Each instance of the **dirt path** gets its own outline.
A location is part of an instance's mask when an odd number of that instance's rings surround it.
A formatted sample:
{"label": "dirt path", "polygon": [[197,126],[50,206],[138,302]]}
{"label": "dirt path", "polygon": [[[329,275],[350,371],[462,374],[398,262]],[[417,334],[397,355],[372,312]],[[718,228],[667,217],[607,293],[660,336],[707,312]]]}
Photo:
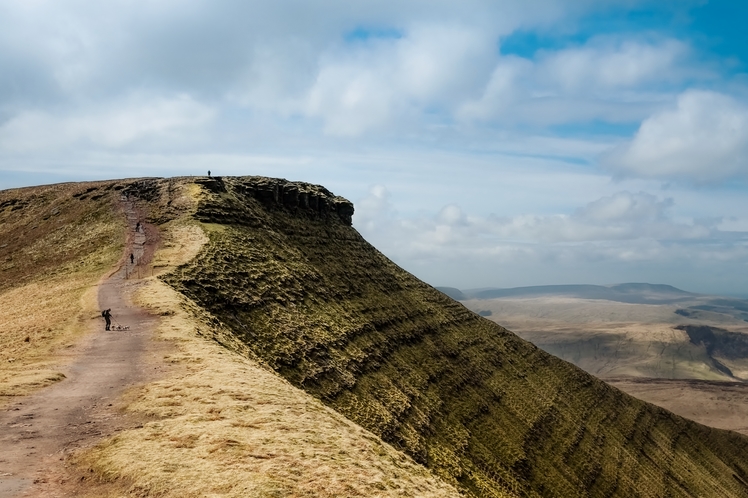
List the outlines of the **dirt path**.
{"label": "dirt path", "polygon": [[[159,361],[163,357],[164,345],[151,340],[157,319],[131,303],[131,294],[140,285],[139,276],[144,276],[158,240],[158,233],[155,227],[148,225],[135,232],[139,217],[133,203],[123,201],[122,206],[128,220],[128,234],[124,261],[115,272],[101,281],[98,294],[99,308],[111,308],[115,325],[129,326],[129,330],[104,331],[104,319],[92,321],[92,331],[78,347],[79,358],[63,370],[66,379],[27,398],[23,398],[0,413],[0,498],[23,496],[70,496],[63,464],[66,454],[78,448],[90,445],[102,438],[139,423],[121,411],[119,399],[126,388],[157,376],[163,369]],[[130,264],[130,253],[134,256],[135,264]]]}

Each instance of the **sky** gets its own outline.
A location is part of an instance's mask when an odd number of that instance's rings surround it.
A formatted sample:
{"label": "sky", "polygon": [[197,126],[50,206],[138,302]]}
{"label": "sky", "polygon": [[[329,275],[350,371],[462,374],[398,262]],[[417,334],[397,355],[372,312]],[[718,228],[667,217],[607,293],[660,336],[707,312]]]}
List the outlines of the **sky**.
{"label": "sky", "polygon": [[272,2],[247,0],[0,0],[0,189],[60,182],[148,176],[214,175],[262,175],[320,184],[355,202],[354,228],[388,257],[427,283],[464,289],[559,284],[667,283],[691,292],[748,296],[748,47],[744,26],[748,3],[722,0],[409,0],[276,0]]}

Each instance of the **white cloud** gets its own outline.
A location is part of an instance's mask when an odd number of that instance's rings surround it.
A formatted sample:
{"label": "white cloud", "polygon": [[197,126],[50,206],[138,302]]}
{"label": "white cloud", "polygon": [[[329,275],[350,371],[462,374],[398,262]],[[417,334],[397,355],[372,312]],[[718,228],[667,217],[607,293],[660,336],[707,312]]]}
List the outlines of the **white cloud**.
{"label": "white cloud", "polygon": [[70,145],[83,142],[106,148],[118,148],[140,139],[157,138],[166,138],[178,133],[201,127],[211,121],[215,114],[214,110],[203,105],[185,95],[169,99],[160,98],[152,99],[133,98],[105,108],[59,116],[43,111],[26,111],[11,119],[0,127],[0,148],[9,151],[34,151]]}
{"label": "white cloud", "polygon": [[391,201],[391,195],[384,185],[375,185],[369,188],[368,195],[356,203],[354,217],[355,224],[359,229],[370,232],[377,231],[382,224],[389,225],[395,214],[395,210]]}
{"label": "white cloud", "polygon": [[707,225],[696,221],[674,221],[668,212],[673,205],[673,199],[662,200],[646,192],[633,193],[622,191],[589,203],[570,214],[533,215],[529,214],[506,217],[493,215],[481,217],[468,215],[456,204],[446,205],[434,216],[418,216],[406,218],[394,215],[386,190],[377,186],[367,198],[356,204],[364,209],[354,221],[365,236],[380,239],[384,245],[393,245],[400,256],[425,253],[468,257],[472,254],[492,254],[504,247],[514,246],[533,251],[564,251],[569,247],[597,247],[592,252],[610,257],[617,252],[624,259],[630,259],[628,248],[641,244],[645,240],[666,240],[686,243],[711,237],[719,220]]}
{"label": "white cloud", "polygon": [[309,91],[304,111],[309,115],[322,119],[329,134],[354,135],[392,123],[411,114],[421,114],[429,109],[448,110],[453,104],[476,92],[489,72],[495,56],[489,37],[477,30],[453,25],[417,25],[408,30],[402,38],[382,39],[345,45],[323,56],[316,81]]}
{"label": "white cloud", "polygon": [[529,123],[544,125],[584,122],[595,119],[614,122],[632,122],[643,118],[672,98],[668,91],[652,90],[662,84],[669,85],[678,84],[687,77],[704,79],[712,76],[709,72],[688,66],[689,47],[680,41],[668,39],[653,42],[608,37],[589,40],[584,46],[551,51],[542,51],[534,60],[506,55],[499,59],[479,98],[465,100],[456,114],[463,120],[493,121],[503,123]]}
{"label": "white cloud", "polygon": [[594,201],[579,209],[574,215],[580,219],[596,223],[630,223],[651,222],[665,219],[667,209],[673,205],[673,200],[669,198],[663,201],[658,200],[656,196],[643,192],[635,194],[624,191]]}
{"label": "white cloud", "polygon": [[[508,217],[470,215],[454,204],[446,205],[437,213],[403,216],[386,208],[382,217],[372,216],[365,226],[355,219],[354,224],[368,240],[399,264],[432,284],[462,287],[533,285],[556,283],[610,283],[630,281],[668,282],[692,290],[707,290],[696,285],[693,275],[684,276],[681,268],[699,268],[702,283],[711,279],[702,277],[726,265],[744,265],[748,254],[748,244],[735,244],[736,240],[748,241],[748,232],[720,232],[720,218],[707,222],[674,216],[675,202],[669,198],[664,199],[649,193],[621,191],[587,203],[571,212],[545,215],[527,214]],[[734,288],[740,288],[740,278],[726,278]]]}
{"label": "white cloud", "polygon": [[488,120],[492,118],[504,118],[508,112],[514,113],[517,109],[518,101],[529,99],[527,84],[534,69],[533,63],[529,60],[513,56],[504,56],[499,61],[493,71],[485,87],[483,94],[480,98],[468,100],[458,109],[457,113],[460,118],[469,120],[473,119]]}
{"label": "white cloud", "polygon": [[608,167],[621,174],[645,177],[684,179],[697,182],[713,182],[736,176],[745,176],[748,172],[748,105],[730,96],[711,91],[689,90],[680,95],[674,108],[657,113],[645,120],[632,140],[612,150],[603,160]]}
{"label": "white cloud", "polygon": [[538,70],[541,74],[541,79],[551,82],[561,89],[569,93],[590,92],[596,93],[613,89],[637,87],[645,83],[680,80],[686,70],[684,63],[690,49],[682,42],[671,39],[647,43],[640,41],[625,39],[600,38],[589,41],[585,46],[550,52],[546,52],[539,57]]}

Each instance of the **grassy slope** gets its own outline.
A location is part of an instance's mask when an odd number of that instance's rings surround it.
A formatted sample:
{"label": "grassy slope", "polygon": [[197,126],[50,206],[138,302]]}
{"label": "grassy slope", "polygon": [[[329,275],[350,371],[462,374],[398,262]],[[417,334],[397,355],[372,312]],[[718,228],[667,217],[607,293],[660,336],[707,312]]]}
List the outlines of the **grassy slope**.
{"label": "grassy slope", "polygon": [[113,181],[80,184],[65,184],[0,191],[0,333],[0,405],[7,403],[15,396],[23,395],[62,378],[56,366],[61,358],[61,351],[77,337],[97,315],[95,285],[101,277],[120,257],[123,240],[123,224],[113,209],[113,201],[118,195]]}
{"label": "grassy slope", "polygon": [[211,183],[197,214],[211,239],[197,258],[164,279],[221,320],[263,360],[290,381],[436,471],[443,478],[475,496],[500,496],[506,492],[531,496],[748,496],[747,438],[704,427],[621,393],[574,367],[543,352],[500,327],[472,313],[394,265],[334,215],[312,216],[278,207],[267,209],[250,195],[253,179]]}
{"label": "grassy slope", "polygon": [[[349,496],[457,498],[457,491],[370,432],[353,423],[252,359],[253,355],[211,316],[156,278],[146,278],[136,300],[163,318],[156,336],[175,345],[175,351],[165,359],[173,370],[166,378],[131,391],[128,410],[145,417],[146,422],[139,428],[124,431],[75,457],[76,467],[82,478],[94,477],[96,482],[73,491],[76,496],[98,497],[157,496],[161,497],[246,496],[332,497]],[[197,223],[183,217],[161,225],[163,244],[152,263],[157,271],[168,272],[175,266],[191,259],[207,239]],[[163,214],[164,196],[154,196],[150,207]],[[173,186],[176,193],[195,190],[181,182]]]}

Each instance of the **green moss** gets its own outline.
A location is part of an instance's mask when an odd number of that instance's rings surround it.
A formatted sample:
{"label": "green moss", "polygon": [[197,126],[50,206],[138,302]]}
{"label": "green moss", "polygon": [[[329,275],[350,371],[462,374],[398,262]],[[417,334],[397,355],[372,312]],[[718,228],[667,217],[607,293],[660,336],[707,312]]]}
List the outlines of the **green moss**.
{"label": "green moss", "polygon": [[[624,394],[567,363],[543,352],[503,328],[475,314],[393,264],[348,225],[341,200],[316,187],[258,178],[231,178],[209,185],[194,217],[206,224],[210,242],[196,259],[163,279],[228,325],[251,350],[284,377],[415,458],[474,496],[690,496],[746,496],[748,439],[737,434],[706,428]],[[304,206],[284,198],[287,186],[316,195],[320,204]]]}

